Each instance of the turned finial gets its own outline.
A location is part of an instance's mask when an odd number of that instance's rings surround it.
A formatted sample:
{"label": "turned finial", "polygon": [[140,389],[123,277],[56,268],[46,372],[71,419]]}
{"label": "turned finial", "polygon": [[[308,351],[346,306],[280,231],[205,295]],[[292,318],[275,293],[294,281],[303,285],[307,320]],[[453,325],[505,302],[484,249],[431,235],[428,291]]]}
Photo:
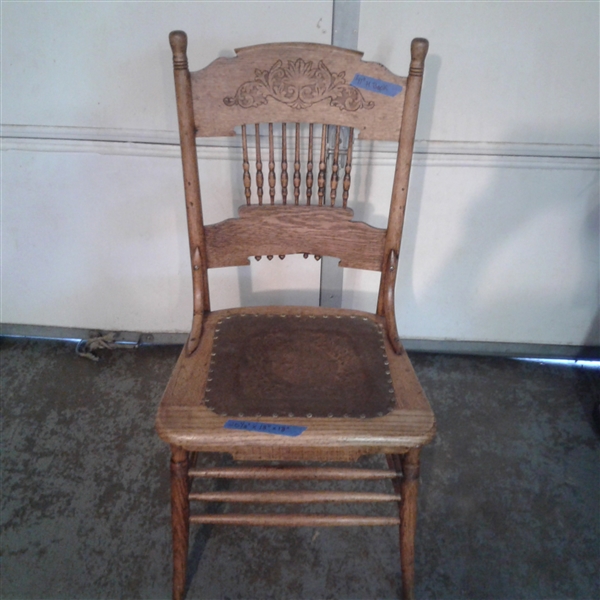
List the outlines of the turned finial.
{"label": "turned finial", "polygon": [[412,40],[411,47],[411,61],[409,75],[418,76],[422,76],[424,63],[428,51],[429,43],[427,39],[423,38],[416,38]]}
{"label": "turned finial", "polygon": [[176,53],[181,54],[185,54],[187,49],[187,35],[184,31],[174,30],[169,35],[169,40],[174,54]]}
{"label": "turned finial", "polygon": [[187,58],[186,54],[187,46],[187,34],[183,31],[176,30],[171,32],[169,35],[169,40],[172,50],[174,67],[176,70],[181,69],[187,69]]}
{"label": "turned finial", "polygon": [[424,61],[428,51],[429,43],[427,39],[423,38],[414,38],[411,43],[411,55],[412,59],[420,62]]}

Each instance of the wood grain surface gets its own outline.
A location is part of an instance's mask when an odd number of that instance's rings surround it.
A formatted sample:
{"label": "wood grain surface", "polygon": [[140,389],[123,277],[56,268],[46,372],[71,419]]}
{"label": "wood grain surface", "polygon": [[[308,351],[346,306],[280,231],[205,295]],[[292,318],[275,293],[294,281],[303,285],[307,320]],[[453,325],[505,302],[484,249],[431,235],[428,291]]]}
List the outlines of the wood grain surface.
{"label": "wood grain surface", "polygon": [[[234,128],[243,124],[268,123],[324,123],[356,128],[360,139],[398,140],[403,109],[406,78],[395,75],[381,64],[362,61],[362,53],[325,45],[304,43],[275,44],[260,45],[237,49],[235,58],[219,58],[202,70],[191,73],[195,113],[196,136],[234,136]],[[401,86],[403,90],[393,97],[349,85],[357,74]]]}
{"label": "wood grain surface", "polygon": [[386,339],[385,345],[396,398],[396,406],[384,417],[368,419],[352,419],[261,417],[251,421],[306,426],[307,430],[296,438],[249,431],[223,429],[228,417],[220,417],[202,403],[206,386],[216,322],[230,315],[243,313],[302,315],[326,314],[330,316],[353,314],[371,319],[380,324],[385,325],[384,319],[368,313],[338,309],[291,307],[258,307],[249,309],[232,309],[210,313],[205,321],[202,339],[196,352],[189,356],[185,352],[181,355],[160,407],[156,423],[159,434],[166,442],[197,451],[230,452],[235,458],[277,460],[354,460],[363,454],[383,453],[392,454],[405,452],[407,448],[424,445],[432,439],[435,431],[434,416],[405,352],[398,355]]}
{"label": "wood grain surface", "polygon": [[281,527],[297,527],[308,526],[312,527],[351,526],[396,526],[400,525],[400,519],[396,517],[363,516],[347,515],[323,515],[301,514],[241,514],[230,513],[226,514],[202,514],[190,516],[190,522],[198,524],[270,526]]}
{"label": "wood grain surface", "polygon": [[[329,46],[303,43],[269,44],[237,49],[235,58],[219,58],[202,70],[190,73],[187,61],[187,35],[182,31],[171,32],[194,296],[192,330],[167,387],[157,415],[156,428],[161,438],[172,446],[173,598],[184,598],[189,523],[276,526],[353,526],[400,525],[403,600],[412,600],[414,592],[414,553],[420,450],[435,434],[435,419],[396,331],[394,293],[423,74],[428,41],[418,38],[412,41],[409,78],[398,77],[381,65],[362,61],[362,53]],[[244,354],[234,334],[215,346],[220,321],[243,315],[322,318],[365,319],[375,325],[381,338],[377,348],[389,411],[358,412],[356,419],[345,413],[306,411],[299,418],[289,407],[284,418],[271,406],[271,417],[252,416],[253,423],[300,426],[299,436],[274,435],[263,431],[224,427],[229,417],[207,407],[219,404],[205,392],[237,389],[243,378],[225,387],[213,384],[213,377],[232,377],[264,363],[277,363],[271,388],[280,390],[280,381],[316,379],[330,385],[329,369],[343,373],[350,385],[341,387],[341,400],[358,398],[355,375],[374,373],[352,362],[361,352],[331,350],[331,334],[327,338],[327,366],[310,351],[321,333],[295,352],[288,352],[286,328],[260,329],[266,340],[278,339],[277,352],[244,363],[245,370],[211,368],[213,357],[232,350]],[[207,268],[247,265],[250,257],[296,254],[339,257],[341,266],[382,271],[376,315],[339,309],[294,307],[240,308],[211,312]],[[196,136],[232,136],[239,126],[242,138],[242,169],[240,179],[247,205],[240,209],[239,218],[204,226],[196,150]],[[352,221],[353,213],[347,206],[351,181],[353,136],[363,139],[399,141],[387,230]],[[274,479],[391,479],[395,494],[357,492],[275,491],[188,492],[192,480],[208,477]],[[189,514],[190,499],[197,502],[283,503],[398,502],[399,517],[297,514]],[[194,469],[197,452],[222,452],[244,461],[353,461],[366,454],[385,453],[391,471],[373,470],[369,476],[359,469],[288,467],[242,467]],[[256,400],[263,401],[263,391],[252,377],[244,379]],[[308,145],[304,159],[301,150],[301,123],[308,123]],[[248,125],[254,132],[254,158],[251,166]],[[281,133],[281,149],[275,153],[274,124]],[[293,140],[288,147],[287,123],[293,124]],[[268,135],[263,139],[260,124],[268,124]],[[301,399],[313,399],[312,390]]]}
{"label": "wood grain surface", "polygon": [[239,218],[230,219],[205,227],[208,268],[249,265],[248,256],[275,256],[289,254],[308,254],[340,258],[340,266],[370,270],[381,271],[385,231],[360,222],[352,221],[353,210],[323,206],[265,205],[261,206],[242,206],[239,210]]}

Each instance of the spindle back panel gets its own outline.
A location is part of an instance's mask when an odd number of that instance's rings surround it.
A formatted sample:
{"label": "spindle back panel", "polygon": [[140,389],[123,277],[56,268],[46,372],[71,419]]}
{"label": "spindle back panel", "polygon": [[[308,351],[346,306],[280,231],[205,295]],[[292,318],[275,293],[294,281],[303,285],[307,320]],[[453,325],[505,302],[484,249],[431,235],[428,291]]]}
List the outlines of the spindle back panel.
{"label": "spindle back panel", "polygon": [[268,123],[267,125],[241,126],[243,169],[240,180],[243,184],[246,204],[286,204],[347,207],[352,174],[352,160],[354,144],[354,129],[340,126],[293,123]]}
{"label": "spindle back panel", "polygon": [[[398,246],[414,135],[415,108],[414,77],[420,77],[423,69],[413,53],[409,78],[396,76],[381,64],[362,61],[362,53],[326,45],[301,43],[267,44],[237,49],[235,57],[218,59],[200,71],[188,72],[186,51],[187,38],[183,32],[173,32],[170,39],[173,51],[192,261],[206,310],[208,291],[207,268],[248,264],[250,257],[270,259],[296,253],[339,258],[341,266],[381,271],[390,249]],[[399,141],[399,162],[396,171],[392,204],[393,226],[380,230],[352,220],[352,210],[347,206],[352,177],[352,154],[357,140]],[[242,168],[239,177],[246,203],[237,218],[206,226],[203,222],[197,164],[195,138],[233,136],[237,133],[241,136]],[[411,122],[406,135],[406,122]]]}
{"label": "spindle back panel", "polygon": [[268,127],[241,125],[243,171],[239,178],[243,182],[246,204],[240,208],[239,217],[205,227],[207,268],[248,265],[248,257],[253,256],[258,260],[265,255],[269,260],[276,256],[283,258],[287,254],[313,255],[317,260],[322,256],[332,256],[340,259],[340,266],[380,271],[382,267],[385,230],[352,221],[353,211],[347,207],[351,178],[354,129],[346,127],[296,123],[292,125],[268,123]]}

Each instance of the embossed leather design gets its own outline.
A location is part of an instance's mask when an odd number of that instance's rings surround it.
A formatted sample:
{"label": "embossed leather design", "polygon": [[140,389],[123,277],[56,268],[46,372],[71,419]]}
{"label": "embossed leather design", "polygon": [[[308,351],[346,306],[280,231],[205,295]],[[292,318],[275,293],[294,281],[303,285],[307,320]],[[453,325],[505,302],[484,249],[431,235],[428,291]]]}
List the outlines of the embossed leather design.
{"label": "embossed leather design", "polygon": [[387,414],[396,402],[389,371],[381,328],[370,319],[358,317],[313,317],[297,315],[264,315],[246,314],[223,319],[216,328],[208,382],[204,400],[209,408],[219,414],[238,417],[276,416],[373,418]]}

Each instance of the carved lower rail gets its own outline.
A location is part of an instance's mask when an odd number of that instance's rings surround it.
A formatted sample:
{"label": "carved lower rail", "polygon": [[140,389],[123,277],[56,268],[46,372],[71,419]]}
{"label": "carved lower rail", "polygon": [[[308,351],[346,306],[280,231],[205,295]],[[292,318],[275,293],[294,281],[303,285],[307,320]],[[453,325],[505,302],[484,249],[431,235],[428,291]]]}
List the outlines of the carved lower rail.
{"label": "carved lower rail", "polygon": [[373,227],[359,221],[353,221],[353,210],[320,206],[270,205],[261,206],[242,206],[239,211],[239,218],[228,219],[205,227],[208,268],[231,266],[243,266],[249,264],[248,257],[273,256],[289,254],[311,254],[315,256],[331,256],[341,259],[340,266],[368,270],[381,271],[383,266],[383,254],[386,230]]}

